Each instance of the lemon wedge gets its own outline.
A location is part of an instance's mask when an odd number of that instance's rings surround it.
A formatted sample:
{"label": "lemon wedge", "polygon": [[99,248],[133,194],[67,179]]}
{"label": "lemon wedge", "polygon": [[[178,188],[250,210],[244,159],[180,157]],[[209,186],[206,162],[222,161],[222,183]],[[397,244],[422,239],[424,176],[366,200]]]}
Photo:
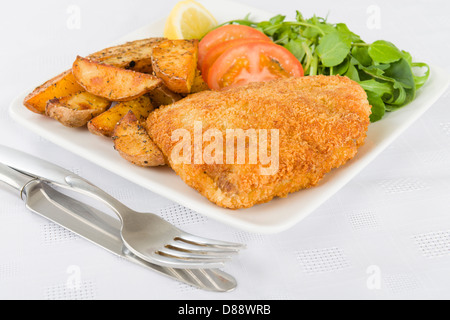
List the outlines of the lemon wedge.
{"label": "lemon wedge", "polygon": [[164,33],[164,37],[171,39],[200,39],[209,31],[218,25],[217,21],[211,13],[201,4],[193,0],[187,0],[178,2],[172,10],[166,22]]}

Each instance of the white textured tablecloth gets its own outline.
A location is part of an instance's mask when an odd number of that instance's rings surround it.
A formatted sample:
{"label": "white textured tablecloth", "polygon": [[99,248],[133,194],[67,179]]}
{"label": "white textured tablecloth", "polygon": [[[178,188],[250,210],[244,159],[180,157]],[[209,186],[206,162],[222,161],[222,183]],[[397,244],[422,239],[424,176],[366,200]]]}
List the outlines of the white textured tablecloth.
{"label": "white textured tablecloth", "polygon": [[[11,1],[2,4],[0,12],[0,143],[18,148],[76,171],[137,210],[152,210],[184,229],[203,235],[246,243],[248,247],[224,269],[236,277],[239,286],[234,292],[223,294],[205,292],[171,280],[124,261],[28,211],[14,193],[0,185],[0,299],[405,299],[450,299],[450,109],[448,92],[424,115],[357,177],[308,218],[288,231],[274,235],[251,234],[221,224],[164,199],[48,142],[13,122],[6,111],[11,100],[25,89],[36,85],[70,66],[76,54],[85,54],[105,46],[124,35],[167,14],[176,1],[118,1],[43,0],[39,1]],[[291,15],[298,9],[307,17],[316,14],[329,17],[331,22],[345,22],[368,42],[380,39],[390,40],[403,49],[412,52],[416,59],[440,66],[449,72],[448,57],[450,50],[450,3],[445,0],[384,1],[379,0],[349,1],[289,1],[247,0],[242,2],[276,13]],[[245,16],[248,12],[236,12],[236,19]],[[70,285],[75,276],[79,287]]]}

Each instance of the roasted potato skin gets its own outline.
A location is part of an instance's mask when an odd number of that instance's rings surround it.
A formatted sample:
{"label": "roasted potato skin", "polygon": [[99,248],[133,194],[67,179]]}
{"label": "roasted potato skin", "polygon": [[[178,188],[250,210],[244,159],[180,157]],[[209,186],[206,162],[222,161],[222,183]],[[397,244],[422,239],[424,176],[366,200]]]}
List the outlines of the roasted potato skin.
{"label": "roasted potato skin", "polygon": [[103,64],[78,56],[73,65],[72,71],[78,83],[87,91],[93,94],[107,99],[113,101],[130,101],[156,88],[161,84],[161,80],[150,74],[139,73],[134,71]]}
{"label": "roasted potato skin", "polygon": [[146,130],[142,124],[134,114],[133,111],[129,111],[119,122],[115,127],[113,137],[114,147],[124,159],[135,165],[142,167],[152,167],[165,165],[165,160],[163,154],[150,138]]}
{"label": "roasted potato skin", "polygon": [[153,45],[152,61],[153,69],[156,76],[161,79],[166,86],[172,91],[178,93],[186,94],[190,93],[196,75],[198,56],[198,40],[162,40]]}
{"label": "roasted potato skin", "polygon": [[108,137],[112,137],[113,136],[115,125],[130,111],[132,111],[135,117],[140,121],[144,121],[154,109],[150,99],[147,95],[145,95],[131,101],[118,103],[114,105],[108,110],[89,121],[87,125],[90,132],[96,135]]}
{"label": "roasted potato skin", "polygon": [[57,98],[49,100],[46,107],[46,115],[58,121],[65,126],[74,128],[86,126],[87,123],[93,118],[106,111],[112,104],[109,100],[95,96],[87,92],[84,91],[61,98]]}
{"label": "roasted potato skin", "polygon": [[162,38],[149,38],[147,39],[139,40],[125,43],[125,44],[104,49],[89,56],[88,58],[92,60],[117,67],[144,73],[150,74],[153,72],[152,63],[152,49],[155,44],[166,39]]}

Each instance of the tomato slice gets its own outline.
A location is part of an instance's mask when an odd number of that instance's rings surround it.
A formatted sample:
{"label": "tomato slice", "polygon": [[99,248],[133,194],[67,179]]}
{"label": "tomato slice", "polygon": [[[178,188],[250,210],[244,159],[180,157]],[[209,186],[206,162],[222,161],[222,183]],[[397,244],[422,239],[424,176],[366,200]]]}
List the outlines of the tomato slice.
{"label": "tomato slice", "polygon": [[233,47],[253,42],[265,42],[271,41],[270,39],[252,38],[241,38],[243,39],[238,39],[226,41],[215,46],[210,49],[205,56],[202,63],[201,70],[203,78],[207,83],[209,70],[214,63],[224,52]]}
{"label": "tomato slice", "polygon": [[262,32],[258,30],[248,26],[240,25],[226,25],[213,30],[206,35],[199,43],[199,65],[200,69],[201,69],[204,58],[210,49],[217,45],[222,43],[226,41],[245,38],[255,38],[262,39],[268,41],[272,40]]}
{"label": "tomato slice", "polygon": [[208,73],[207,83],[210,88],[214,90],[218,90],[227,87],[243,85],[252,82],[261,82],[284,77],[300,77],[304,75],[303,67],[297,58],[289,51],[285,48],[270,42],[251,42],[235,46],[225,51],[214,63],[211,67]]}

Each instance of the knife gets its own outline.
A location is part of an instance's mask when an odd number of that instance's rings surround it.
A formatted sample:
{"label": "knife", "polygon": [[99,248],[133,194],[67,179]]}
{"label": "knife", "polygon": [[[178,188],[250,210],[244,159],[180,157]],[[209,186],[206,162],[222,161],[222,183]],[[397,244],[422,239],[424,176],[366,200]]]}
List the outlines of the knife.
{"label": "knife", "polygon": [[237,284],[235,279],[230,275],[218,269],[179,269],[164,267],[152,264],[139,258],[126,249],[120,237],[120,221],[92,207],[66,195],[56,190],[46,183],[33,176],[29,176],[0,163],[0,180],[8,185],[13,189],[17,191],[29,210],[57,224],[108,251],[126,260],[176,280],[207,291],[226,292],[233,290]]}

